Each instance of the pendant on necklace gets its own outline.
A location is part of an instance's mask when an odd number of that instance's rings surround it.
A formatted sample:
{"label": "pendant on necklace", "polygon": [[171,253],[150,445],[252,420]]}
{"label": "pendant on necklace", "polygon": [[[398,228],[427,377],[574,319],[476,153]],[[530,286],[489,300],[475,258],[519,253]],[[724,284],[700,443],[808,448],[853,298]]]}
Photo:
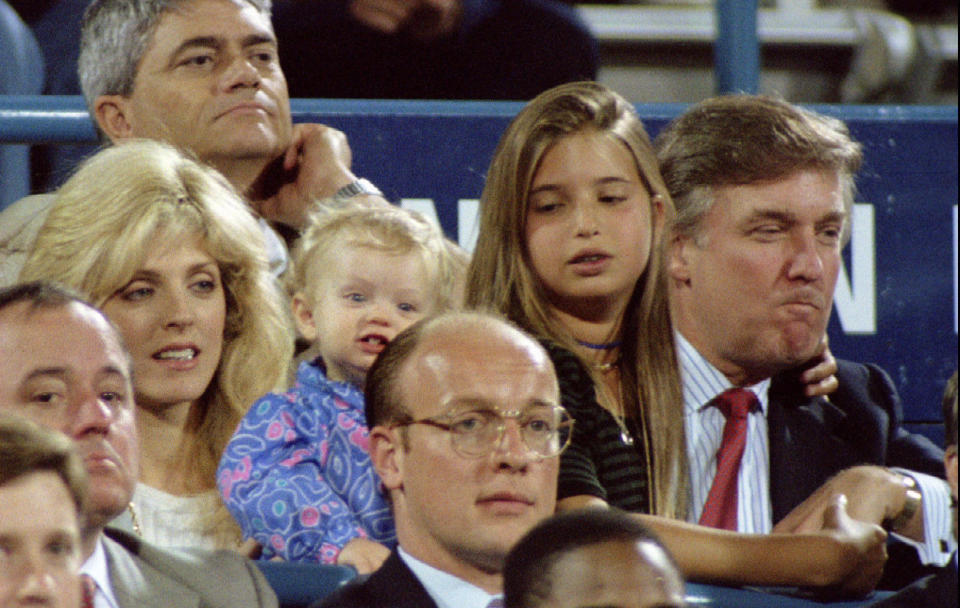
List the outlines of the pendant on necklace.
{"label": "pendant on necklace", "polygon": [[626,430],[622,429],[620,435],[621,440],[624,444],[632,446],[634,442],[633,438]]}

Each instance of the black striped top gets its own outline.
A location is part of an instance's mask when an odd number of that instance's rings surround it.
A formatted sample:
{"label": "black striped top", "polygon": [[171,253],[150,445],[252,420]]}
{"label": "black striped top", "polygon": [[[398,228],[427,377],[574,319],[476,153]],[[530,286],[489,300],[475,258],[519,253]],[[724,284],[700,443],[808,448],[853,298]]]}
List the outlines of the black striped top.
{"label": "black striped top", "polygon": [[559,382],[562,403],[576,422],[571,443],[561,457],[558,487],[558,500],[571,496],[586,495],[601,498],[611,505],[627,511],[646,513],[650,512],[644,451],[640,434],[629,419],[627,425],[634,439],[633,446],[622,441],[620,428],[611,414],[597,402],[593,383],[587,371],[577,357],[569,351],[548,342],[543,342],[555,367]]}

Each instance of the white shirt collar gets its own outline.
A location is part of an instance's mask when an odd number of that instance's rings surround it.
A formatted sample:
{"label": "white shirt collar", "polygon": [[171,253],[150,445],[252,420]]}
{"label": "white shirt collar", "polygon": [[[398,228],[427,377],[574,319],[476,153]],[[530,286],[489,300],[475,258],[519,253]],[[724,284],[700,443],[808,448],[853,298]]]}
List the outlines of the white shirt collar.
{"label": "white shirt collar", "polygon": [[401,558],[419,580],[439,608],[486,608],[491,600],[502,596],[489,594],[481,588],[448,573],[433,567],[415,558],[405,551],[402,547],[398,547],[398,552]]}
{"label": "white shirt collar", "polygon": [[268,221],[261,217],[257,219],[264,236],[266,249],[270,268],[274,276],[280,276],[285,272],[288,266],[289,256],[286,246],[282,239],[274,229],[270,225]]}
{"label": "white shirt collar", "polygon": [[112,608],[119,608],[117,601],[113,593],[106,554],[103,544],[103,534],[101,533],[96,543],[94,551],[81,567],[80,572],[91,577],[97,583],[97,592],[94,603],[96,607],[105,606]]}

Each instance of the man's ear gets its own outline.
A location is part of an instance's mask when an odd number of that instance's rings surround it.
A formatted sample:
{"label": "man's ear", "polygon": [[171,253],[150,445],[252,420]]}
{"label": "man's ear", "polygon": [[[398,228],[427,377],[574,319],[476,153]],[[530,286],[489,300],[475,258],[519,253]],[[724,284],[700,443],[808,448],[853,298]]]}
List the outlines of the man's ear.
{"label": "man's ear", "polygon": [[312,342],[316,341],[317,337],[317,328],[313,316],[313,312],[308,300],[302,292],[297,292],[292,299],[292,310],[296,327],[305,340]]}
{"label": "man's ear", "polygon": [[403,480],[403,468],[404,452],[402,444],[403,439],[399,429],[382,426],[375,426],[369,431],[369,453],[373,465],[387,491],[401,489]]}
{"label": "man's ear", "polygon": [[659,194],[654,194],[651,198],[651,218],[653,226],[657,234],[663,234],[663,232],[665,221],[665,215],[663,197]]}
{"label": "man's ear", "polygon": [[693,237],[682,235],[675,233],[668,234],[669,241],[666,248],[667,258],[667,271],[669,276],[674,282],[686,284],[690,279],[690,266],[691,258],[693,253],[691,249],[696,246]]}
{"label": "man's ear", "polygon": [[93,113],[98,126],[113,142],[134,137],[133,129],[129,113],[129,100],[121,95],[103,95],[96,98],[94,102]]}

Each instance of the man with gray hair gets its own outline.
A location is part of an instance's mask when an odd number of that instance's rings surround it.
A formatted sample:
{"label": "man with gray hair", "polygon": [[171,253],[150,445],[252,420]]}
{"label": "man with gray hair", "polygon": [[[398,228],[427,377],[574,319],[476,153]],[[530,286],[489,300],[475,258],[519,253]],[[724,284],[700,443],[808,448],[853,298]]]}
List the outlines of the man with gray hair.
{"label": "man with gray hair", "polygon": [[[311,206],[334,199],[362,197],[369,202],[385,204],[378,190],[366,180],[359,179],[350,171],[351,155],[344,133],[319,124],[292,124],[286,80],[280,67],[272,24],[270,0],[94,0],[84,13],[79,64],[81,85],[88,108],[102,136],[115,144],[131,138],[154,138],[170,143],[220,170],[263,220],[274,265],[279,272],[287,262],[284,245],[266,222],[299,231]],[[3,212],[0,220],[0,285],[13,282],[54,197],[26,197]]]}
{"label": "man with gray hair", "polygon": [[676,330],[683,385],[691,494],[689,519],[703,524],[753,533],[809,531],[819,526],[822,514],[838,493],[846,496],[851,517],[883,526],[915,547],[893,542],[883,586],[896,587],[917,576],[918,563],[938,564],[949,558],[949,525],[949,494],[942,477],[942,452],[927,439],[904,431],[900,401],[888,376],[879,367],[838,360],[838,390],[827,399],[806,396],[793,370],[813,355],[826,331],[841,262],[841,249],[848,238],[855,174],[861,164],[862,152],[842,122],[775,99],[756,96],[730,96],[706,100],[683,113],[658,136],[655,144],[663,175],[678,212],[668,244],[671,314]]}

